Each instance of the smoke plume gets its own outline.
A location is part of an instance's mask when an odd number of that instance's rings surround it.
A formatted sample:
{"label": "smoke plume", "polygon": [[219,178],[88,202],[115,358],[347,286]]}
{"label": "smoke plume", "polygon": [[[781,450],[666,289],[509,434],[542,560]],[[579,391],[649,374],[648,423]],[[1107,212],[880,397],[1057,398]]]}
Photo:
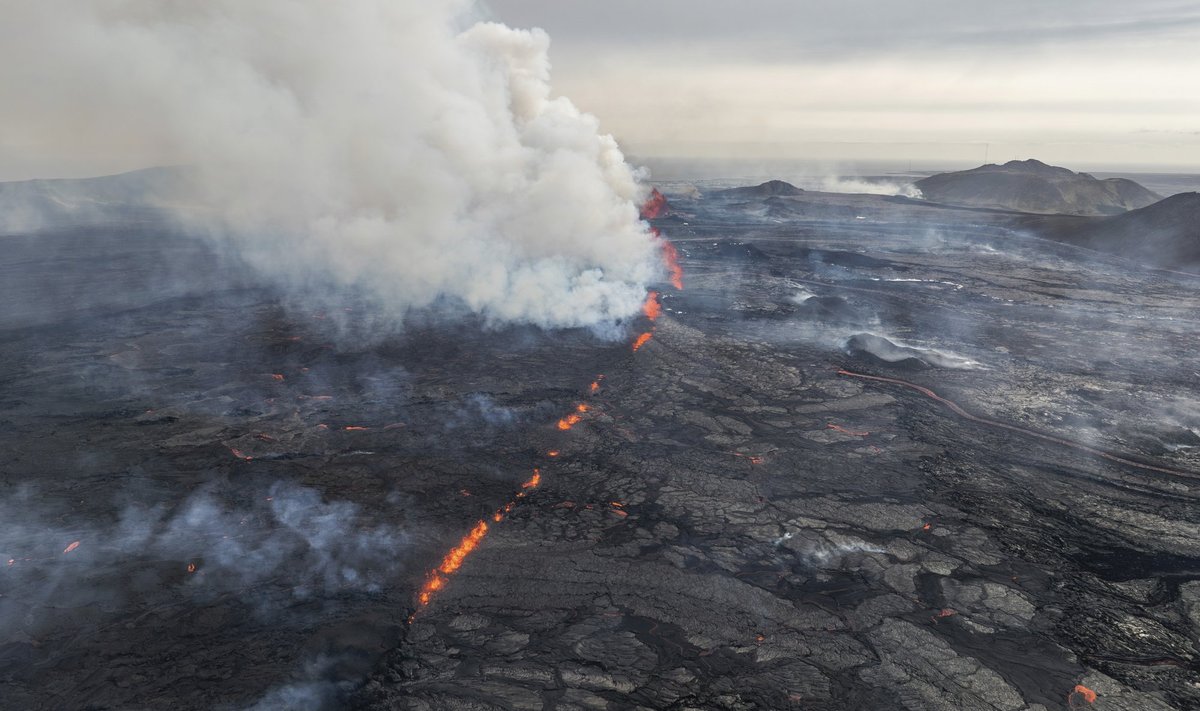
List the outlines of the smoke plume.
{"label": "smoke plume", "polygon": [[550,92],[547,34],[485,22],[469,0],[292,0],[176,2],[157,0],[93,0],[89,2],[0,0],[0,120],[9,146],[63,160],[106,155],[188,167],[196,188],[173,200],[188,226],[229,239],[243,257],[269,278],[307,293],[352,294],[398,320],[413,309],[437,305],[469,310],[492,322],[520,322],[548,327],[599,326],[635,314],[645,297],[645,284],[659,276],[655,239],[638,219],[637,205],[645,192],[612,137],[600,133],[597,120]]}

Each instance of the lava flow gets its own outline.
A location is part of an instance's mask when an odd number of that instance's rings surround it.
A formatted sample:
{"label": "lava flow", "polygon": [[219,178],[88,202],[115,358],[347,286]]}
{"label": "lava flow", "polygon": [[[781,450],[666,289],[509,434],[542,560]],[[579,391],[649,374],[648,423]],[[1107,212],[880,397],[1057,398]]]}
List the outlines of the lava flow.
{"label": "lava flow", "polygon": [[662,307],[658,300],[658,293],[655,291],[649,291],[646,299],[643,305],[642,310],[643,314],[651,321],[655,321],[661,314]]}
{"label": "lava flow", "polygon": [[581,403],[576,406],[576,412],[570,414],[565,417],[560,419],[557,424],[558,429],[564,431],[570,430],[573,426],[579,423],[582,419],[582,415],[590,410],[590,406],[584,403]]}
{"label": "lava flow", "polygon": [[[417,596],[420,608],[428,605],[436,592],[440,590],[447,584],[449,577],[459,570],[465,560],[479,545],[490,529],[485,521],[480,520],[443,559],[441,564],[429,575]],[[516,499],[524,498],[531,490],[537,488],[541,482],[541,470],[535,468],[531,477],[521,485],[521,490],[517,492],[514,499],[496,511],[492,516],[494,522],[501,522],[507,514],[511,512],[515,505]],[[408,620],[411,625],[415,617],[415,613]]]}
{"label": "lava flow", "polygon": [[[673,286],[678,290],[683,290],[683,272],[678,260],[679,260],[678,250],[671,242],[662,237],[661,246],[664,261],[670,274],[670,280]],[[659,234],[656,229],[654,234]]]}
{"label": "lava flow", "polygon": [[1075,686],[1068,698],[1068,705],[1072,708],[1078,708],[1077,700],[1081,700],[1087,704],[1092,704],[1097,700],[1098,694],[1093,690],[1081,684]]}
{"label": "lava flow", "polygon": [[989,426],[1004,429],[1052,443],[1086,452],[1124,465],[1151,471],[1192,478],[1198,477],[1197,473],[1139,462],[1107,452],[1103,450],[1057,436],[1042,433],[1015,425],[973,415],[954,402],[940,396],[928,388],[900,379],[856,373],[842,369],[838,371],[838,375],[901,385],[914,390],[945,406],[957,415],[970,421]]}
{"label": "lava flow", "polygon": [[[658,319],[662,311],[662,307],[658,300],[658,293],[654,291],[650,291],[647,296],[642,308],[643,315],[652,323]],[[632,345],[632,349],[635,353],[650,340],[653,334],[653,327],[652,329],[639,335]]]}
{"label": "lava flow", "polygon": [[644,220],[654,219],[666,216],[670,210],[665,196],[656,188],[653,188],[650,195],[640,209],[640,218]]}
{"label": "lava flow", "polygon": [[[459,569],[467,557],[478,547],[489,531],[487,522],[481,519],[443,559],[442,563],[430,573],[417,595],[419,609],[429,605],[435,594],[447,585],[450,577]],[[671,282],[677,289],[682,290],[682,270],[678,262],[678,251],[656,228],[651,231],[660,240],[664,260],[671,275]],[[510,501],[492,513],[492,523],[500,523],[514,508],[516,503],[541,484],[541,469],[534,468],[532,475]],[[641,211],[641,219],[652,219],[666,215],[668,207],[665,197],[655,188]],[[585,403],[578,403],[573,412],[557,421],[557,429],[567,432],[582,420],[582,416],[592,408]],[[662,308],[657,291],[649,291],[642,308],[643,315],[653,324],[661,315]],[[632,346],[635,353],[653,336],[653,329],[639,335]],[[598,375],[590,384],[588,390],[591,395],[598,393],[603,375]],[[628,515],[620,502],[611,502],[612,510],[622,517]],[[557,458],[560,453],[557,449],[546,452],[547,458]],[[761,463],[761,457],[751,457],[753,463]],[[415,620],[415,612],[407,619],[410,624]],[[367,429],[346,427],[345,429]]]}
{"label": "lava flow", "polygon": [[863,431],[851,430],[833,423],[827,424],[827,429],[831,429],[838,432],[849,435],[862,437],[870,435],[870,431]]}
{"label": "lava flow", "polygon": [[[670,241],[663,237],[660,231],[656,228],[651,228],[651,233],[660,240],[660,247],[662,251],[663,259],[668,269],[672,285],[678,290],[683,290],[682,280],[683,272],[678,260],[678,251]],[[666,197],[655,187],[640,210],[640,216],[642,220],[651,220],[667,216],[671,212]]]}

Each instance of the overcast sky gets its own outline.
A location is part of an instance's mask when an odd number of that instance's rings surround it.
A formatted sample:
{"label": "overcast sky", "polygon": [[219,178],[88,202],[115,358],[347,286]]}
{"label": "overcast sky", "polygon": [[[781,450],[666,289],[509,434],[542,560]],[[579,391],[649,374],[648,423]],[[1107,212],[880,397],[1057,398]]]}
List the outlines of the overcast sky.
{"label": "overcast sky", "polygon": [[855,0],[487,0],[494,19],[519,27],[542,27],[551,34],[555,89],[598,117],[632,155],[649,156],[789,157],[821,160],[888,159],[983,161],[1033,157],[1075,166],[1159,165],[1200,172],[1200,3],[1175,1],[913,0],[902,2]]}

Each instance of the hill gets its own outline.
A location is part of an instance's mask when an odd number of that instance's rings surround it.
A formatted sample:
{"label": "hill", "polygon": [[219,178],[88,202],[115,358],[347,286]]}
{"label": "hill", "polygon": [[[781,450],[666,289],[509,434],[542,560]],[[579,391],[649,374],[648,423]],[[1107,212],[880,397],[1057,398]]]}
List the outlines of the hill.
{"label": "hill", "polygon": [[1145,207],[1114,216],[1099,218],[1041,218],[1028,221],[1024,225],[1043,237],[1107,253],[1123,256],[1145,264],[1166,268],[1200,265],[1200,193],[1191,192],[1177,194]]}
{"label": "hill", "polygon": [[1152,204],[1162,198],[1133,181],[1122,178],[1098,179],[1086,173],[1078,173],[1031,159],[1023,161],[1011,161],[1002,165],[989,164],[969,170],[938,174],[918,181],[914,184],[928,201],[953,205],[1002,209],[1033,213],[1100,216],[1113,215]]}
{"label": "hill", "polygon": [[804,190],[784,181],[776,180],[771,180],[755,186],[749,186],[720,190],[713,193],[715,197],[742,199],[797,196],[803,194]]}

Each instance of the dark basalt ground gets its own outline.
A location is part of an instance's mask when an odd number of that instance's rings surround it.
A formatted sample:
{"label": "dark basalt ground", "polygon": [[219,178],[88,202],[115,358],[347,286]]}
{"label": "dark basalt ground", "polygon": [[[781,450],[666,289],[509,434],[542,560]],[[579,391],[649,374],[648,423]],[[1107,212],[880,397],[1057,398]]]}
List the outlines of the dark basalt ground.
{"label": "dark basalt ground", "polygon": [[[359,349],[332,345],[324,325],[334,315],[283,309],[271,291],[153,228],[130,232],[125,252],[114,235],[44,234],[0,258],[55,303],[73,303],[67,319],[31,309],[0,338],[4,504],[0,572],[0,707],[19,709],[956,709],[1186,709],[1200,707],[1200,523],[1196,323],[1200,283],[1009,233],[1002,217],[881,197],[802,194],[780,205],[674,200],[670,234],[684,255],[685,292],[665,291],[655,337],[637,352],[584,334],[425,326]],[[117,304],[42,255],[46,245],[97,266],[145,249],[184,249],[198,288]],[[407,624],[425,575],[476,522],[507,502],[536,466],[543,482],[492,529],[445,588]],[[1178,473],[1140,468],[963,418],[910,388],[838,375],[840,369],[904,379],[932,389],[979,416],[1062,437]],[[866,332],[907,347],[953,355],[957,366],[906,370],[856,356],[845,340]],[[570,432],[554,422],[584,400],[593,407]],[[105,290],[138,290],[114,277]]]}

